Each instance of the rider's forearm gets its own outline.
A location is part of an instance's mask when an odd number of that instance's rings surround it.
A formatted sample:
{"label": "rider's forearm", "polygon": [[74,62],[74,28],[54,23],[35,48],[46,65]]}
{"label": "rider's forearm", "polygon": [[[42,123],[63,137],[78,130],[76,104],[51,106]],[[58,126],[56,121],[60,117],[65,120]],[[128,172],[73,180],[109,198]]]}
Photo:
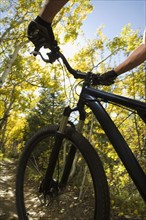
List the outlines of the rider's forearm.
{"label": "rider's forearm", "polygon": [[138,66],[146,60],[146,44],[141,44],[139,47],[134,50],[131,54],[125,61],[115,68],[114,67],[115,72],[119,75],[128,71]]}
{"label": "rider's forearm", "polygon": [[45,21],[51,23],[55,16],[61,9],[69,0],[47,0],[44,5],[39,14],[40,17]]}

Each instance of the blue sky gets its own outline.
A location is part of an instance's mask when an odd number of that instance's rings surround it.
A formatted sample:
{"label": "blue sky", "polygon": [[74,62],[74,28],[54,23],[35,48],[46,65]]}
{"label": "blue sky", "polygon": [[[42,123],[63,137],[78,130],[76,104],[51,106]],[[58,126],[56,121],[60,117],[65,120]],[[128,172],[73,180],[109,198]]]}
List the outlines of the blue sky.
{"label": "blue sky", "polygon": [[94,9],[92,13],[88,15],[87,19],[85,20],[82,28],[87,38],[93,38],[97,28],[98,27],[102,24],[106,25],[105,26],[103,30],[104,33],[107,37],[112,38],[118,35],[121,30],[126,24],[131,23],[132,27],[132,29],[137,30],[135,29],[140,29],[140,32],[143,33],[143,31],[146,25],[146,0],[100,0],[92,0],[92,3],[94,7]]}
{"label": "blue sky", "polygon": [[[87,18],[83,22],[82,29],[85,35],[86,40],[87,39],[95,39],[96,33],[97,28],[101,25],[105,26],[103,30],[104,35],[110,39],[112,39],[117,36],[118,36],[124,26],[130,23],[133,30],[135,30],[139,29],[141,34],[143,34],[143,32],[146,26],[146,0],[91,0],[94,7],[92,13],[88,14]],[[78,50],[78,45],[74,44],[67,44],[62,47],[62,48],[65,53],[68,57],[72,57]],[[82,37],[83,36],[79,36],[77,42],[81,44],[82,43],[83,45],[84,41]]]}

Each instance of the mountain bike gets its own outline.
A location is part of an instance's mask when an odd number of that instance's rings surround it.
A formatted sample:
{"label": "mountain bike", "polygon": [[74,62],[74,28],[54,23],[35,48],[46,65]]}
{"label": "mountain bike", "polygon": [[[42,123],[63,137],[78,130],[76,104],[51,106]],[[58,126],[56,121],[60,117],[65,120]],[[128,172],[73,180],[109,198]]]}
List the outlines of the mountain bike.
{"label": "mountain bike", "polygon": [[[57,125],[51,125],[40,129],[27,143],[20,159],[17,172],[16,187],[16,201],[18,216],[20,220],[31,219],[68,219],[68,216],[72,216],[72,219],[97,220],[106,220],[110,219],[110,200],[108,183],[102,162],[97,152],[86,138],[82,134],[84,123],[86,116],[85,107],[90,108],[110,141],[134,183],[137,189],[146,203],[146,175],[122,135],[105,109],[102,103],[108,103],[117,104],[124,108],[125,107],[130,109],[140,116],[144,123],[146,123],[146,103],[110,93],[97,89],[92,86],[93,82],[94,73],[90,72],[85,73],[78,70],[74,70],[61,52],[57,51],[48,53],[48,59],[44,58],[40,52],[34,52],[35,55],[39,54],[44,61],[48,63],[52,63],[60,58],[68,71],[73,75],[75,79],[82,79],[83,83],[76,106],[72,108],[68,106],[64,109],[62,117]],[[73,124],[69,119],[73,112],[79,112],[79,117],[78,124]],[[100,75],[96,75],[97,79],[97,85],[101,85]]]}

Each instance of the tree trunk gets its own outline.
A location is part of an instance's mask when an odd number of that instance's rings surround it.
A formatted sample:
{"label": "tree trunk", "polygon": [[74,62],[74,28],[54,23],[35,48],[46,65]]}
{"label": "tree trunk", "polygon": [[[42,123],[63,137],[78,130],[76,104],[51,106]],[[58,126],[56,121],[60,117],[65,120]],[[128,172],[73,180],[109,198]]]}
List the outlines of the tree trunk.
{"label": "tree trunk", "polygon": [[5,82],[6,78],[9,74],[11,71],[12,66],[16,59],[19,51],[24,44],[25,46],[25,42],[21,43],[19,45],[15,46],[15,47],[14,51],[9,60],[5,69],[5,70],[0,78],[0,86],[1,88],[4,82]]}

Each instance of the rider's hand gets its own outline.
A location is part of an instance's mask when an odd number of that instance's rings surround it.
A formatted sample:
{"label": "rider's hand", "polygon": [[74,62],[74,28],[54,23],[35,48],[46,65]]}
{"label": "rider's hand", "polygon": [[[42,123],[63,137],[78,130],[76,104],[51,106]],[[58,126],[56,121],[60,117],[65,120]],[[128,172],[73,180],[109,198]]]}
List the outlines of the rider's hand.
{"label": "rider's hand", "polygon": [[44,46],[46,48],[48,48],[52,50],[56,48],[57,50],[57,41],[56,41],[52,30],[51,23],[47,23],[47,22],[43,20],[38,16],[33,22],[32,20],[28,26],[27,35],[28,33],[28,39],[34,44],[36,52],[37,50],[38,52],[40,48]]}
{"label": "rider's hand", "polygon": [[114,70],[110,70],[112,71],[109,71],[101,75],[100,74],[100,78],[98,75],[96,79],[96,75],[94,76],[93,81],[93,85],[99,84],[106,85],[110,85],[114,83],[116,78],[117,78],[118,75],[117,74]]}
{"label": "rider's hand", "polygon": [[110,70],[112,71],[109,71],[105,73],[100,76],[101,83],[104,85],[110,85],[114,83],[116,78],[117,78],[118,75],[117,74],[114,70]]}

